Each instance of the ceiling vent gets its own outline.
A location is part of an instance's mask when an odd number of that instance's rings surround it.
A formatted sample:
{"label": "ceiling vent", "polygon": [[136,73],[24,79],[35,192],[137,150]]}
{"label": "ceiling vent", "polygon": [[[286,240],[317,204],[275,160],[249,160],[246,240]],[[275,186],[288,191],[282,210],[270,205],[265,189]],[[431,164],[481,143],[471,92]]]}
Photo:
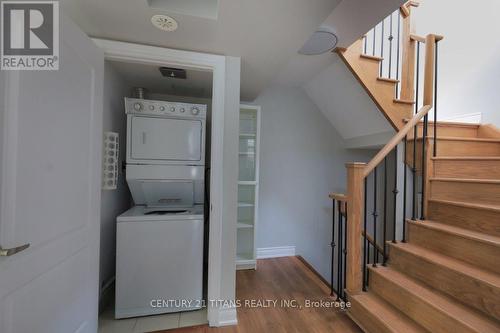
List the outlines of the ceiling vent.
{"label": "ceiling vent", "polygon": [[154,15],[151,19],[152,24],[159,29],[165,31],[172,32],[178,29],[178,24],[176,20],[169,16],[165,15]]}
{"label": "ceiling vent", "polygon": [[217,20],[218,12],[218,0],[147,0],[149,7],[156,9],[160,9],[173,14],[178,14]]}
{"label": "ceiling vent", "polygon": [[186,79],[187,77],[186,70],[184,69],[173,68],[167,67],[160,67],[159,69],[162,75],[165,77],[180,79]]}
{"label": "ceiling vent", "polygon": [[300,54],[307,55],[317,55],[325,53],[335,48],[338,40],[337,37],[330,28],[326,27],[321,27],[316,31],[312,34],[303,46],[299,51]]}

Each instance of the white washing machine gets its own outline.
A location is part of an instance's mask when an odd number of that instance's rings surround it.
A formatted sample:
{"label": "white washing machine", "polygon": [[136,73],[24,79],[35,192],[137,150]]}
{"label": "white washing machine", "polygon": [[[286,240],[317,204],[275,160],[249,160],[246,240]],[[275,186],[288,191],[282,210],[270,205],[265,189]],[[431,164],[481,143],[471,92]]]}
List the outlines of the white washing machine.
{"label": "white washing machine", "polygon": [[203,265],[204,217],[203,213],[204,195],[205,128],[206,106],[202,105],[125,98],[127,121],[127,154],[126,179],[136,206],[119,216],[117,222],[116,278],[115,318],[123,318],[199,309],[202,305],[203,281]]}
{"label": "white washing machine", "polygon": [[135,206],[121,215],[117,219],[116,293],[115,318],[123,318],[200,309],[202,302],[203,278],[203,206],[165,211],[155,209],[144,206]]}

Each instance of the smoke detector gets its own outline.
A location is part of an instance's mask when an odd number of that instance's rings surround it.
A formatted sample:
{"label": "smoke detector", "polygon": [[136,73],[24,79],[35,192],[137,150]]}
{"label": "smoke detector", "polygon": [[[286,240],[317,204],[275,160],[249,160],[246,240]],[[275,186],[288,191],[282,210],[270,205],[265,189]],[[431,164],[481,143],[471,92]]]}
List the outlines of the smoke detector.
{"label": "smoke detector", "polygon": [[165,31],[172,32],[178,29],[178,22],[173,18],[169,16],[165,15],[154,15],[151,19],[152,24],[159,29]]}

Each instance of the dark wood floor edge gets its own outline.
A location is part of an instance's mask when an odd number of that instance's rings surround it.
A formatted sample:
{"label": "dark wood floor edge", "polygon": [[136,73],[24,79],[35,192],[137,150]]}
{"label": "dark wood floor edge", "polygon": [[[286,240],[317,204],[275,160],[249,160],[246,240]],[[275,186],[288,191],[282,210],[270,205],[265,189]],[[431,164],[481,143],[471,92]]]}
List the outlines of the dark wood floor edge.
{"label": "dark wood floor edge", "polygon": [[320,279],[322,283],[324,283],[330,290],[331,286],[330,284],[309,262],[307,262],[307,260],[300,255],[296,255],[296,258],[300,260],[312,273]]}

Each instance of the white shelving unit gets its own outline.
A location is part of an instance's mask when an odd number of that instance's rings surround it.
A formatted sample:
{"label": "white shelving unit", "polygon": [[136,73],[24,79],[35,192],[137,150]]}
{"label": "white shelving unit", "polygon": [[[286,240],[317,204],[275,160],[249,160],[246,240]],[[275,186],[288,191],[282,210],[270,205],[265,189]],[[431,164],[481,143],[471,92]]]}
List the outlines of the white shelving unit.
{"label": "white shelving unit", "polygon": [[237,245],[236,268],[240,270],[243,269],[256,269],[256,233],[258,213],[259,169],[260,139],[260,106],[248,105],[241,104],[240,109],[239,153],[238,207],[237,236]]}

